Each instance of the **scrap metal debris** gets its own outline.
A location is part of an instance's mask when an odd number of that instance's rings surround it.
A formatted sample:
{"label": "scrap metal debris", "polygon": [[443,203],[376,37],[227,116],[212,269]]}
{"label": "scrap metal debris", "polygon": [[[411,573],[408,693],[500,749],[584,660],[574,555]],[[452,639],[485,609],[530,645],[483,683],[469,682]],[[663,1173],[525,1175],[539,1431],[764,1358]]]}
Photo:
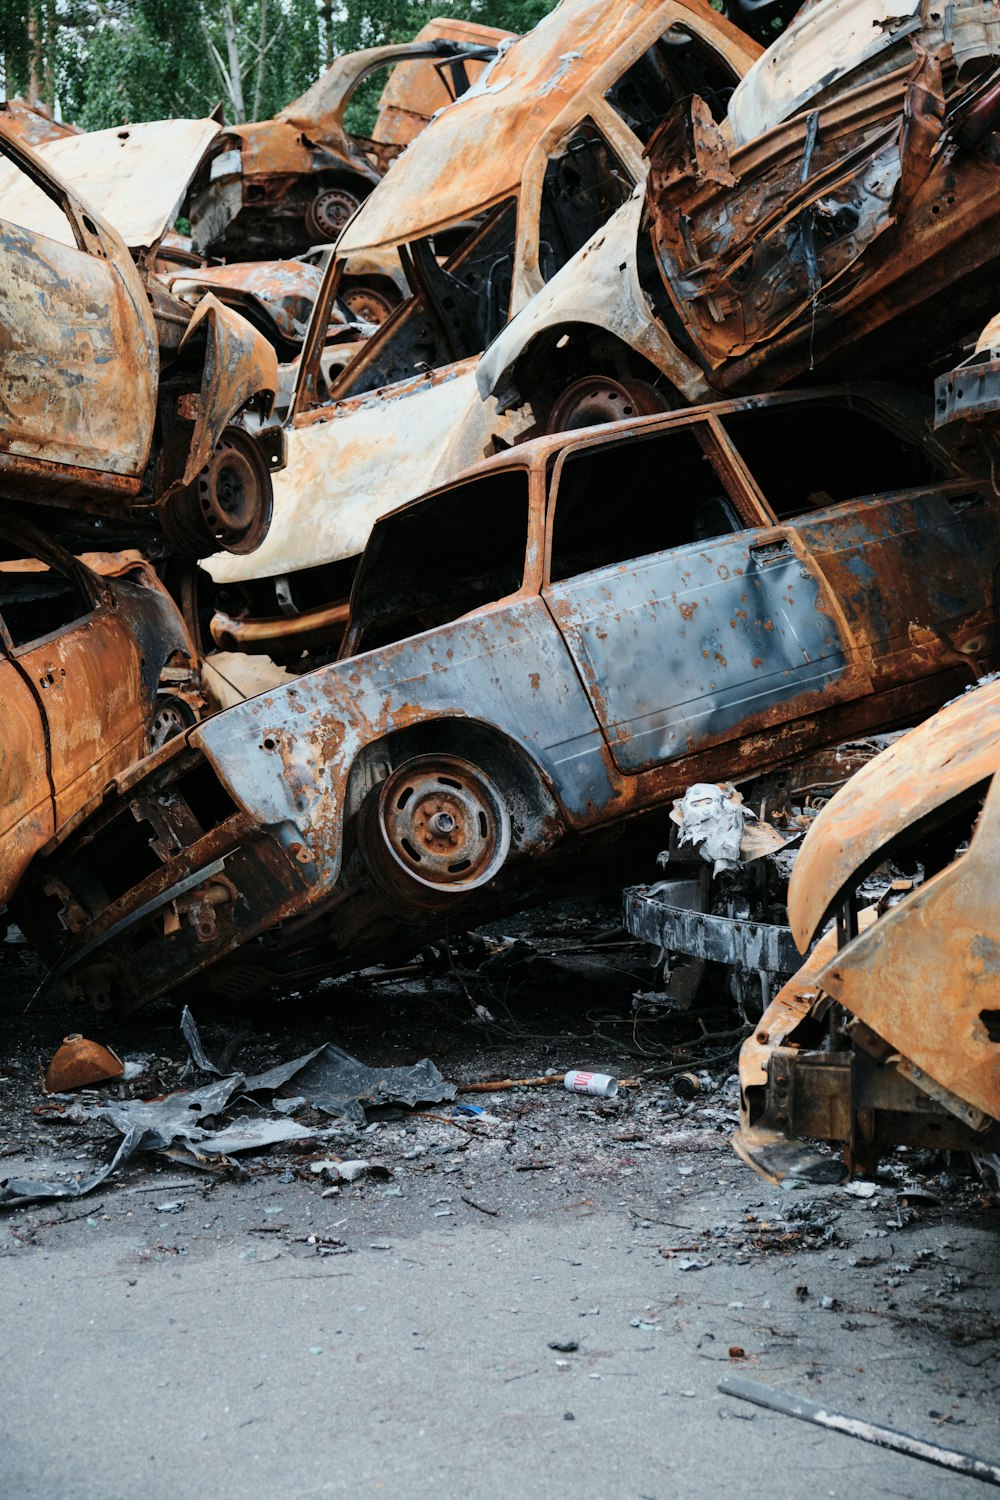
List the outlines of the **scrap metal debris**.
{"label": "scrap metal debris", "polygon": [[946,1469],[957,1475],[976,1478],[993,1485],[1000,1485],[1000,1465],[860,1418],[843,1415],[802,1397],[785,1394],[762,1383],[737,1374],[728,1374],[717,1383],[721,1392],[757,1405]]}
{"label": "scrap metal debris", "polygon": [[[325,1130],[296,1121],[277,1109],[279,1091],[293,1083],[298,1095],[296,1107],[306,1104],[343,1124],[364,1125],[367,1111],[394,1104],[412,1108],[417,1104],[450,1101],[456,1096],[456,1085],[446,1082],[434,1063],[426,1058],[409,1067],[369,1068],[333,1044],[325,1044],[295,1059],[250,1076],[235,1072],[194,1090],[180,1091],[155,1100],[131,1099],[75,1108],[74,1119],[106,1122],[123,1137],[111,1161],[97,1172],[66,1181],[8,1178],[0,1182],[0,1208],[36,1201],[86,1196],[138,1152],[171,1152],[175,1161],[184,1157],[200,1164],[223,1163],[231,1156],[295,1140],[323,1139]],[[212,1073],[218,1071],[205,1057],[194,1021],[186,1007],[181,1028],[197,1065]],[[235,1102],[250,1099],[259,1112],[222,1124],[221,1118]],[[279,1117],[261,1116],[258,1109],[269,1101]]]}

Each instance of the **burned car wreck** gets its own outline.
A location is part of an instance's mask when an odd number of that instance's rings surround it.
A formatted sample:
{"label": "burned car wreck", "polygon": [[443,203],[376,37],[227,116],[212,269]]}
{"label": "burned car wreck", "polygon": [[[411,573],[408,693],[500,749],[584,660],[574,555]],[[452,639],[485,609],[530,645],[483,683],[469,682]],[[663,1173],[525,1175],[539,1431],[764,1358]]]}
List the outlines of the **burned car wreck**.
{"label": "burned car wreck", "polygon": [[[399,253],[411,293],[330,387],[333,398],[353,396],[481,352],[494,336],[590,238],[644,178],[643,152],[657,123],[676,101],[697,90],[720,119],[739,80],[760,55],[760,47],[701,0],[637,0],[612,8],[592,0],[565,0],[533,29],[504,49],[471,89],[430,123],[345,228],[331,266],[327,296],[346,295],[354,259],[391,250]],[[307,402],[321,396],[313,374],[302,392]]]}
{"label": "burned car wreck", "polygon": [[[346,223],[401,152],[432,118],[473,83],[510,33],[468,21],[438,18],[429,21],[411,42],[372,48],[339,57],[301,97],[290,102],[273,119],[232,126],[220,134],[191,188],[189,211],[194,251],[231,260],[273,259],[295,254],[312,244],[336,240]],[[393,70],[381,97],[372,140],[347,131],[344,117],[353,96],[366,80],[388,68]]]}
{"label": "burned car wreck", "polygon": [[195,653],[181,614],[151,567],[135,553],[93,553],[74,559],[8,504],[0,520],[0,689],[5,712],[0,833],[0,909],[8,902],[33,854],[108,783],[166,738],[197,721],[200,702]]}
{"label": "burned car wreck", "polygon": [[[431,122],[362,205],[339,239],[306,336],[285,426],[289,464],[276,483],[274,524],[254,559],[214,558],[207,569],[228,594],[222,611],[282,659],[291,626],[315,639],[334,612],[341,621],[357,560],[374,519],[521,437],[530,422],[477,395],[475,362],[491,337],[606,220],[644,176],[643,148],[668,105],[697,87],[722,117],[731,92],[761,49],[700,0],[632,0],[622,9],[589,0],[566,0],[534,29],[505,48],[470,90]],[[331,315],[340,296],[352,303],[355,271],[369,258],[388,255],[403,259],[410,295],[344,363],[328,343]]]}
{"label": "burned car wreck", "polygon": [[[6,260],[0,302],[5,335],[0,362],[3,437],[0,446],[0,494],[51,508],[47,525],[80,535],[79,512],[100,516],[125,541],[165,533],[172,545],[195,557],[223,549],[251,551],[268,531],[272,501],[271,475],[284,462],[280,431],[251,436],[242,420],[250,406],[266,416],[278,386],[275,350],[242,316],[208,296],[195,311],[170,295],[152,271],[152,260],[176,209],[178,193],[218,127],[210,121],[174,121],[50,140],[34,153],[0,124],[0,223]],[[146,175],[158,169],[152,189]]]}
{"label": "burned car wreck", "polygon": [[993,265],[1000,186],[997,163],[1000,20],[993,11],[959,5],[946,21],[931,6],[914,7],[906,18],[882,15],[886,7],[819,6],[808,10],[746,73],[719,120],[713,100],[685,99],[668,111],[647,146],[647,183],[496,341],[480,366],[480,388],[506,409],[528,401],[538,429],[551,430],[689,401],[827,379],[889,377],[925,391],[948,358],[959,354],[995,309]]}
{"label": "burned car wreck", "polygon": [[[376,524],[357,577],[341,659],[200,724],[118,781],[37,858],[14,911],[25,932],[71,990],[100,1004],[136,1005],[203,972],[221,988],[354,967],[365,955],[412,951],[430,934],[530,898],[560,863],[678,795],[689,782],[758,771],[935,707],[996,658],[994,572],[999,520],[977,450],[945,447],[907,403],[880,387],[728,403],[522,444]],[[455,553],[453,536],[475,517],[476,545]]]}
{"label": "burned car wreck", "polygon": [[[789,886],[789,917],[801,951],[816,943],[804,964],[774,999],[740,1053],[741,1129],[733,1144],[744,1160],[773,1182],[787,1176],[829,1181],[849,1169],[869,1173],[896,1144],[908,1144],[967,1151],[995,1166],[1000,1145],[1000,1082],[996,1054],[998,1044],[996,884],[1000,687],[995,678],[968,691],[894,744],[857,774],[818,817],[804,844]],[[843,1163],[819,1151],[816,1141],[843,1146]]]}

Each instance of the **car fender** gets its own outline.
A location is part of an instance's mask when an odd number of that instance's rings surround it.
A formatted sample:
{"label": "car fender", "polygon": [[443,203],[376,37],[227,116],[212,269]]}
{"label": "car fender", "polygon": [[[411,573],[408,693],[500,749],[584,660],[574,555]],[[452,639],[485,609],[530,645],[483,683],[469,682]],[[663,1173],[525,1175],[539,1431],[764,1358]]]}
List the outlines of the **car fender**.
{"label": "car fender", "polygon": [[190,348],[196,337],[205,336],[205,346],[201,385],[191,442],[181,483],[185,487],[190,484],[208,461],[223,432],[239,411],[255,398],[261,400],[265,413],[269,412],[278,387],[277,357],[273,345],[243,317],[209,293],[198,305],[180,345],[180,353]]}

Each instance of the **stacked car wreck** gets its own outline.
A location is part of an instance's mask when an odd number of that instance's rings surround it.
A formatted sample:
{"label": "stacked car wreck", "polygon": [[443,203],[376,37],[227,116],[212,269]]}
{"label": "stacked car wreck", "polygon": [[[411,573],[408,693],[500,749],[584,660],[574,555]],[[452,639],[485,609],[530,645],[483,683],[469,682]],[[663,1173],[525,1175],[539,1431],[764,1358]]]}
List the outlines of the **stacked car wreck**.
{"label": "stacked car wreck", "polygon": [[[11,804],[3,893],[13,917],[71,996],[123,1011],[202,979],[232,997],[409,956],[424,943],[561,890],[628,835],[640,847],[677,803],[668,880],[626,895],[626,926],[668,955],[664,985],[687,1005],[722,964],[752,1031],[741,1057],[741,1155],[766,1175],[831,1179],[842,1167],[808,1141],[845,1144],[848,1168],[869,1171],[892,1144],[923,1142],[992,1155],[1000,1139],[992,870],[998,638],[996,230],[1000,216],[1000,8],[830,0],[806,8],[767,50],[700,0],[566,1],[521,39],[462,22],[431,22],[413,43],[345,58],[273,121],[225,130],[215,120],[160,122],[86,136],[0,122],[0,205],[8,262],[0,463],[6,560],[0,564],[0,641],[23,764],[44,717],[48,783]],[[710,876],[690,833],[700,788],[740,819],[752,808],[758,831]],[[72,713],[95,731],[65,772],[57,707],[74,702],[76,651],[90,686],[120,675],[118,697]],[[372,139],[347,136],[342,113],[352,85],[395,62]],[[62,579],[84,591],[86,622],[62,607]],[[102,644],[101,621],[116,614],[127,642]]]}

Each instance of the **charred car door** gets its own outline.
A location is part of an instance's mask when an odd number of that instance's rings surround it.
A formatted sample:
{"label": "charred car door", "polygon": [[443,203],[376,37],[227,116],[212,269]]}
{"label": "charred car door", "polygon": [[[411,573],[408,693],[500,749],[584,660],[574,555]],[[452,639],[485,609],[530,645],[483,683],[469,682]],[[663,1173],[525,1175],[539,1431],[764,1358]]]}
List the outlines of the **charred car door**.
{"label": "charred car door", "polygon": [[[0,697],[4,705],[3,732],[0,741],[0,904],[6,901],[32,855],[54,833],[54,813],[47,754],[44,717],[39,694],[11,652],[7,639],[0,639]],[[4,579],[0,576],[0,594]]]}
{"label": "charred car door", "polygon": [[[48,763],[57,828],[112,778],[144,753],[152,696],[145,685],[143,642],[109,584],[75,561],[61,562],[46,556],[0,564],[0,610],[9,662],[34,698],[42,723],[32,756],[39,766]],[[158,665],[151,650],[149,668],[158,674]]]}
{"label": "charred car door", "polygon": [[[12,480],[21,489],[31,481],[100,489],[131,497],[139,488],[152,441],[157,381],[157,345],[153,317],[132,259],[117,233],[95,219],[35,155],[0,128],[0,239],[3,245],[4,274],[0,281],[0,319],[5,333],[0,351],[0,487]],[[17,202],[17,222],[7,217],[5,201]]]}
{"label": "charred car door", "polygon": [[961,461],[972,468],[964,475],[958,461],[907,422],[902,411],[865,404],[857,396],[841,400],[779,401],[753,410],[731,411],[719,420],[777,520],[787,524],[787,550],[798,553],[812,573],[827,580],[876,692],[885,692],[967,661],[972,672],[988,670],[994,655],[994,574],[1000,547],[1000,518],[987,481],[978,477],[973,449]]}
{"label": "charred car door", "polygon": [[870,684],[828,582],[789,532],[771,528],[730,462],[711,419],[670,424],[649,437],[586,444],[562,454],[555,470],[549,507],[545,598],[583,680],[617,766],[624,774],[643,772],[668,761],[870,691]]}

